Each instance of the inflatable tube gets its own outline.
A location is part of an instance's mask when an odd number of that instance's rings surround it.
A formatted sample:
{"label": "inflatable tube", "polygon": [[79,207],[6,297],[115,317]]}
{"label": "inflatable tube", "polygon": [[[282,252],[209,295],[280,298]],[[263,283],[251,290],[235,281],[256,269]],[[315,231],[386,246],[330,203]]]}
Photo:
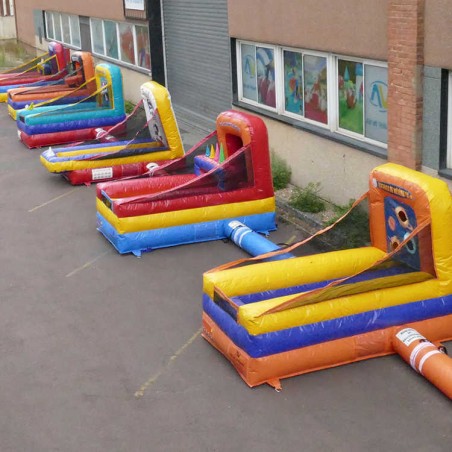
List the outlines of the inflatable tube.
{"label": "inflatable tube", "polygon": [[422,375],[448,397],[452,400],[452,359],[445,354],[445,349],[441,346],[437,346],[430,342],[416,330],[412,328],[399,328],[395,333],[393,337],[393,344],[395,352],[399,354],[414,370]]}
{"label": "inflatable tube", "polygon": [[[225,224],[225,235],[238,246],[252,256],[256,256],[279,250],[281,248],[260,234],[257,233],[242,223],[236,220],[235,220]],[[269,259],[270,260],[280,260],[295,257],[290,252],[285,254],[281,254]]]}

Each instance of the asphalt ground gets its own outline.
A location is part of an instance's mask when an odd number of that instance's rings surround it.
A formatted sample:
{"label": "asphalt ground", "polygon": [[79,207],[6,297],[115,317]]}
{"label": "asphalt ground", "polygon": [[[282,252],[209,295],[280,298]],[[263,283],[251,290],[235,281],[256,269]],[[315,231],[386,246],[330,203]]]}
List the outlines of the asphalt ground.
{"label": "asphalt ground", "polygon": [[[48,173],[39,162],[39,150],[29,150],[17,140],[16,128],[3,103],[0,107],[0,266],[0,452],[181,451],[263,451],[422,451],[435,452],[452,450],[452,429],[451,402],[396,356],[375,359],[283,380],[283,390],[279,393],[266,384],[252,389],[243,382],[229,362],[200,336],[201,320],[202,272],[215,266],[245,256],[234,244],[220,241],[169,248],[143,254],[142,258],[118,254],[96,229],[94,186],[72,187],[61,177]],[[300,232],[291,225],[283,222],[270,238],[277,243],[301,239]],[[186,145],[194,144],[198,136],[185,125],[180,128]],[[317,251],[307,247],[307,254]]]}

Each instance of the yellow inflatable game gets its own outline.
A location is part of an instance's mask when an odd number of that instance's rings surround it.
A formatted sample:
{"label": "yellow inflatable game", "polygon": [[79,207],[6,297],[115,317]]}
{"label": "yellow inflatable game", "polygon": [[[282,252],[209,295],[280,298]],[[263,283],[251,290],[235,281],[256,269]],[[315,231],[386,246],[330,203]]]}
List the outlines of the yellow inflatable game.
{"label": "yellow inflatable game", "polygon": [[369,207],[370,246],[242,266],[227,265],[204,273],[203,318],[203,337],[228,358],[248,385],[253,386],[267,382],[279,389],[280,379],[308,372],[396,352],[394,345],[401,337],[400,332],[403,328],[413,329],[433,342],[452,339],[452,219],[452,200],[447,185],[440,180],[389,162],[374,169],[370,175],[370,187],[367,196]]}

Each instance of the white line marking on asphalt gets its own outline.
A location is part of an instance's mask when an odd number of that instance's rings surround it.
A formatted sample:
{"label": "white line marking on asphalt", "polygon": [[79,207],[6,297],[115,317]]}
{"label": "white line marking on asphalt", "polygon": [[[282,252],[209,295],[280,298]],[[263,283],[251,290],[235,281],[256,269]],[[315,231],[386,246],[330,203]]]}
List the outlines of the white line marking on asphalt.
{"label": "white line marking on asphalt", "polygon": [[152,384],[156,382],[161,375],[168,370],[171,365],[180,354],[201,334],[202,328],[195,332],[193,336],[172,355],[165,366],[159,371],[148,379],[140,388],[139,390],[134,393],[136,399],[143,397],[145,392]]}
{"label": "white line marking on asphalt", "polygon": [[32,208],[33,209],[28,210],[29,213],[33,212],[54,202],[76,191],[78,189],[76,188],[73,189],[46,202]]}
{"label": "white line marking on asphalt", "polygon": [[66,274],[66,277],[70,277],[79,272],[89,267],[95,262],[107,254],[110,253],[110,250],[108,250],[96,257],[70,272],[71,273]]}

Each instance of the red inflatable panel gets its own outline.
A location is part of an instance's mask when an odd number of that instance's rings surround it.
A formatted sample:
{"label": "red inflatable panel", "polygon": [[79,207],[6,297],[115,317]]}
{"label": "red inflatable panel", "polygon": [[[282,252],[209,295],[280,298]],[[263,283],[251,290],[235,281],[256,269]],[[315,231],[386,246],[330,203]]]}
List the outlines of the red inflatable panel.
{"label": "red inflatable panel", "polygon": [[[65,173],[64,176],[72,185],[89,184],[95,182],[132,178],[146,175],[150,170],[147,168],[148,162],[139,162],[132,164],[118,165],[100,168],[91,168],[80,170],[75,170]],[[158,170],[152,173],[155,176],[164,175]],[[166,163],[168,161],[161,161],[160,164]]]}
{"label": "red inflatable panel", "polygon": [[[77,141],[83,142],[89,140],[94,140],[96,137],[96,128],[90,128],[67,131],[60,132],[48,133],[29,135],[22,131],[19,132],[19,138],[29,149],[68,143],[79,142]],[[126,125],[123,125],[123,130],[116,128],[114,132],[119,133],[125,130]],[[104,126],[103,129],[107,131],[116,126]]]}

